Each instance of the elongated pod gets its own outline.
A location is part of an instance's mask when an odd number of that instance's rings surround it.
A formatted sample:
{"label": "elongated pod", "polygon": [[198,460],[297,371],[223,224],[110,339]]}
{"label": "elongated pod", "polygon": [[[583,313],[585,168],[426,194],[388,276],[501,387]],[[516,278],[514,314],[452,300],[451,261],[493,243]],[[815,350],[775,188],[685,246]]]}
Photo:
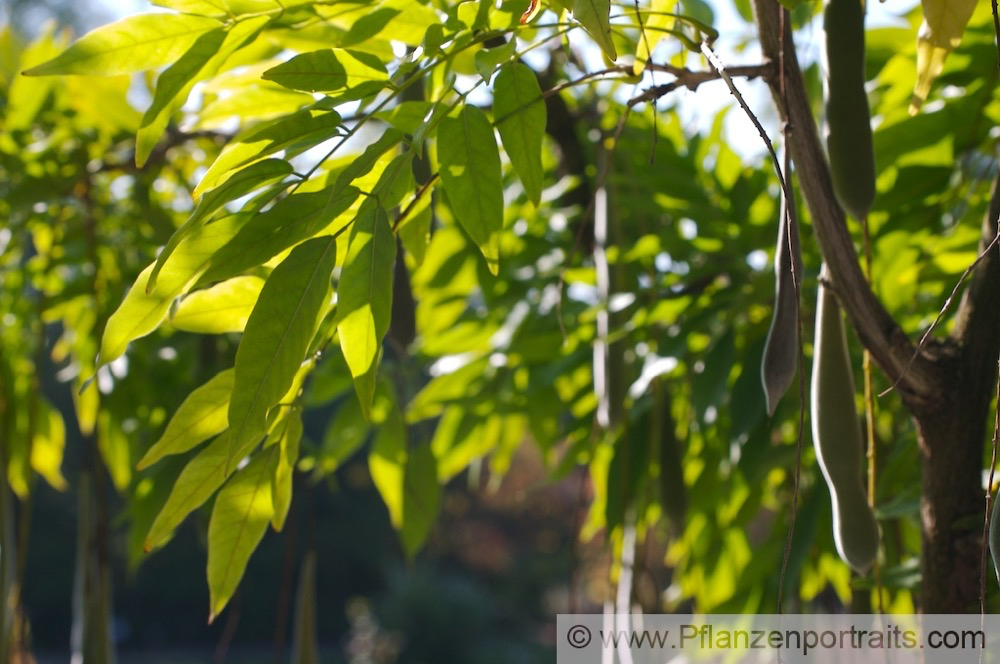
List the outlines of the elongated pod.
{"label": "elongated pod", "polygon": [[798,333],[798,300],[792,272],[794,266],[795,279],[801,280],[802,264],[798,224],[794,201],[786,201],[783,196],[774,264],[775,276],[775,299],[773,315],[762,358],[761,377],[765,394],[768,416],[773,415],[779,401],[793,381],[799,358],[797,339]]}
{"label": "elongated pod", "polygon": [[859,573],[866,573],[877,556],[879,538],[878,527],[872,510],[868,503],[862,479],[864,456],[864,443],[855,403],[855,389],[844,325],[835,295],[821,284],[819,289],[811,389],[811,415],[813,439],[817,457],[832,498],[835,543],[840,557]]}
{"label": "elongated pod", "polygon": [[867,217],[875,198],[875,162],[868,99],[865,90],[865,49],[864,8],[862,0],[827,0],[824,16],[824,25],[826,42],[825,55],[827,65],[826,88],[827,146],[835,193],[842,206],[857,219]]}

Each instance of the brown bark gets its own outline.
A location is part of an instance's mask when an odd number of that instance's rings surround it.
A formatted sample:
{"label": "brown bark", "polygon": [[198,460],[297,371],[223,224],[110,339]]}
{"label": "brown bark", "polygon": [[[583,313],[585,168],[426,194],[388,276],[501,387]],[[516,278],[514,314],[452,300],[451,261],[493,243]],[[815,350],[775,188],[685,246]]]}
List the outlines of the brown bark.
{"label": "brown bark", "polygon": [[[977,268],[962,301],[950,339],[930,342],[910,365],[915,347],[873,293],[860,268],[857,253],[833,189],[829,171],[794,48],[791,32],[787,25],[784,37],[785,95],[781,94],[777,76],[768,80],[782,119],[791,125],[789,146],[822,253],[831,271],[833,286],[862,342],[891,381],[899,380],[899,390],[916,423],[923,470],[921,508],[923,577],[920,602],[924,613],[960,613],[975,610],[978,605],[981,532],[984,505],[981,474],[987,415],[997,377],[997,355],[1000,350],[1000,254],[994,250]],[[779,63],[782,48],[780,6],[777,0],[752,0],[765,59]],[[996,185],[984,226],[980,251],[993,240],[1000,211],[1000,184]]]}

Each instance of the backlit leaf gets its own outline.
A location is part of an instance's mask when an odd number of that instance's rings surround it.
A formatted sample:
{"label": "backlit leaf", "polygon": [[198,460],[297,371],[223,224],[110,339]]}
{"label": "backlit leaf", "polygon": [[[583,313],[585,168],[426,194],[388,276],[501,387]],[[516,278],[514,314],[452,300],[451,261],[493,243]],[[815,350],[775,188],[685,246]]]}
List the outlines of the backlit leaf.
{"label": "backlit leaf", "polygon": [[207,289],[196,291],[183,299],[172,313],[170,321],[175,328],[190,332],[206,334],[221,334],[229,332],[242,332],[264,284],[264,279],[252,276],[242,276],[221,282]]}
{"label": "backlit leaf", "polygon": [[61,414],[44,399],[40,399],[35,429],[30,452],[30,466],[38,473],[55,489],[62,491],[66,489],[68,485],[61,471],[66,435],[64,422]]}
{"label": "backlit leaf", "polygon": [[612,33],[609,20],[610,12],[610,0],[573,0],[572,11],[574,17],[594,39],[607,57],[613,61],[617,59],[617,53],[612,40]]}
{"label": "backlit leaf", "polygon": [[253,128],[227,145],[205,174],[192,194],[197,198],[205,191],[219,185],[233,170],[261,160],[265,157],[294,145],[299,149],[311,147],[336,135],[341,121],[340,115],[333,111],[304,110]]}
{"label": "backlit leaf", "polygon": [[273,528],[277,531],[281,531],[286,520],[292,500],[293,476],[296,463],[298,459],[300,443],[303,433],[303,424],[300,410],[296,409],[290,413],[285,422],[279,442],[279,455],[273,483],[273,491],[274,513],[271,521]]}
{"label": "backlit leaf", "polygon": [[98,447],[105,465],[116,489],[120,492],[126,491],[131,481],[132,473],[132,462],[130,441],[122,429],[121,424],[114,419],[109,411],[101,411],[98,416],[97,427],[97,439]]}
{"label": "backlit leaf", "polygon": [[343,352],[354,381],[360,404],[366,418],[371,418],[371,406],[375,388],[376,369],[382,341],[389,327],[392,303],[392,278],[396,252],[396,241],[384,209],[376,204],[364,204],[353,225],[347,254],[338,286],[338,331]]}
{"label": "backlit leaf", "polygon": [[154,521],[144,543],[144,549],[148,552],[162,544],[189,513],[204,504],[225,480],[228,476],[226,467],[229,453],[228,434],[223,433],[195,455],[187,464],[177,479],[165,504]]}
{"label": "backlit leaf", "polygon": [[144,114],[137,136],[135,161],[141,168],[165,130],[172,114],[182,107],[195,83],[215,74],[231,54],[257,35],[271,18],[264,16],[250,19],[237,23],[229,30],[218,29],[202,34],[180,59],[163,72],[157,80],[152,104]]}
{"label": "backlit leaf", "polygon": [[222,488],[215,501],[208,528],[208,557],[207,572],[210,595],[210,623],[225,608],[243,575],[249,558],[261,540],[274,513],[271,482],[278,456],[276,447],[259,453]]}
{"label": "backlit leaf", "polygon": [[[279,201],[269,209],[252,217],[227,244],[219,249],[210,259],[209,266],[198,283],[206,283],[231,278],[266,262],[299,243],[322,232],[331,234],[340,229],[329,226],[351,207],[359,195],[358,189],[350,186],[337,195],[335,186],[316,192],[302,192],[291,195]],[[344,225],[350,221],[345,214]]]}
{"label": "backlit leaf", "polygon": [[542,148],[546,122],[546,109],[536,75],[532,69],[521,63],[513,63],[502,68],[495,81],[494,113],[501,139],[513,166],[524,186],[529,199],[537,206],[540,202],[543,185]]}
{"label": "backlit leaf", "polygon": [[246,220],[246,215],[231,215],[201,229],[179,243],[171,259],[165,264],[160,276],[160,287],[153,293],[146,287],[154,265],[150,265],[141,272],[122,303],[109,319],[102,337],[100,351],[100,364],[107,364],[121,356],[130,342],[156,330],[166,317],[172,301],[187,290],[206,269],[213,254],[233,237],[237,230]]}
{"label": "backlit leaf", "polygon": [[221,208],[227,203],[243,196],[266,184],[283,178],[292,172],[292,166],[288,162],[278,159],[269,159],[253,164],[243,169],[215,188],[205,193],[195,210],[185,223],[172,235],[164,249],[160,252],[146,285],[147,293],[155,290],[159,272],[167,260],[183,239],[203,226],[211,215]]}
{"label": "backlit leaf", "polygon": [[503,225],[503,191],[500,158],[492,127],[484,112],[475,107],[466,105],[457,117],[443,118],[438,131],[438,154],[442,183],[455,216],[483,254],[492,273],[497,274],[499,270],[499,238]]}
{"label": "backlit leaf", "polygon": [[173,415],[160,439],[149,449],[137,465],[138,470],[145,469],[165,456],[182,453],[192,449],[209,438],[224,431],[227,426],[227,410],[233,383],[233,369],[228,369],[219,373],[207,382],[190,393],[184,400]]}
{"label": "backlit leaf", "polygon": [[328,49],[301,54],[265,72],[263,78],[277,83],[288,88],[312,92],[329,92],[349,90],[358,98],[377,92],[388,84],[388,74],[385,67],[377,57],[362,52],[343,49]]}
{"label": "backlit leaf", "polygon": [[326,236],[310,240],[298,246],[271,273],[250,316],[236,354],[234,386],[228,413],[230,436],[231,461],[236,459],[238,451],[263,436],[268,412],[289,390],[304,358],[320,318],[330,299],[330,280],[336,254],[336,240],[332,237]]}
{"label": "backlit leaf", "polygon": [[182,56],[202,34],[220,27],[219,21],[209,18],[191,15],[156,13],[148,13],[132,16],[98,28],[84,35],[61,54],[49,61],[25,71],[25,75],[114,75],[154,69],[174,62]]}
{"label": "backlit leaf", "polygon": [[949,54],[960,42],[966,26],[977,4],[976,0],[922,0],[924,19],[918,34],[917,59],[917,80],[909,110],[911,114],[915,114],[927,98],[934,80],[943,70],[945,60]]}

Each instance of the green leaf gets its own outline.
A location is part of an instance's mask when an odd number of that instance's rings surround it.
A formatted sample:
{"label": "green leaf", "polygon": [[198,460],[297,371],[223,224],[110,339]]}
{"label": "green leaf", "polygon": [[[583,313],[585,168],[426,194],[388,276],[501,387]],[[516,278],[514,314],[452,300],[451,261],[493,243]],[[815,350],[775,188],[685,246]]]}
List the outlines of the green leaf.
{"label": "green leaf", "polygon": [[274,270],[268,278],[248,322],[236,354],[234,386],[229,408],[231,462],[238,457],[238,451],[259,439],[265,431],[267,413],[288,391],[304,358],[320,318],[330,300],[330,280],[336,254],[336,240],[327,235],[298,245]]}
{"label": "green leaf", "polygon": [[24,74],[33,76],[52,75],[114,75],[154,69],[172,63],[182,56],[202,34],[221,26],[217,20],[198,16],[158,13],[150,13],[131,16],[89,32],[52,60],[27,70]]}
{"label": "green leaf", "polygon": [[232,596],[243,575],[249,558],[260,542],[274,513],[271,482],[278,456],[274,447],[258,454],[223,487],[216,498],[208,528],[208,553],[207,574],[210,593],[210,623],[220,614]]}
{"label": "green leaf", "polygon": [[649,10],[643,14],[643,30],[638,39],[635,61],[633,65],[633,73],[637,75],[642,73],[651,55],[661,41],[668,34],[664,31],[676,20],[671,11],[676,5],[676,0],[651,0]]}
{"label": "green leaf", "polygon": [[196,14],[206,16],[225,16],[228,12],[227,3],[223,0],[151,0],[151,4],[184,13],[191,14]]}
{"label": "green leaf", "polygon": [[417,268],[423,263],[431,235],[431,230],[433,219],[431,207],[431,196],[425,195],[420,198],[399,227],[398,233],[404,248],[412,256]]}
{"label": "green leaf", "polygon": [[258,35],[264,26],[270,21],[270,17],[262,16],[236,23],[229,31],[220,28],[201,35],[182,57],[161,74],[157,81],[152,104],[144,114],[137,135],[135,162],[139,167],[143,166],[165,130],[172,114],[182,107],[195,83],[213,75],[219,70],[230,55]]}
{"label": "green leaf", "polygon": [[402,141],[404,137],[403,133],[395,129],[391,129],[384,132],[377,141],[367,146],[362,154],[350,163],[339,173],[333,188],[336,193],[344,189],[356,179],[370,172],[375,165],[383,155]]}
{"label": "green leaf", "polygon": [[309,148],[337,135],[341,122],[341,116],[333,111],[305,110],[259,125],[227,145],[205,174],[192,194],[197,198],[205,191],[219,185],[233,170],[261,160],[267,156],[293,146],[299,151]]}
{"label": "green leaf", "polygon": [[495,82],[494,115],[497,119],[497,128],[504,146],[529,198],[537,207],[540,202],[544,176],[542,168],[542,147],[546,123],[546,109],[536,75],[532,69],[521,63],[513,63],[502,68]]}
{"label": "green leaf", "polygon": [[182,299],[171,315],[171,323],[176,329],[203,334],[219,334],[243,331],[252,310],[257,301],[264,283],[263,279],[253,276],[242,276],[221,282],[207,289],[197,291]]}
{"label": "green leaf", "polygon": [[296,463],[298,459],[300,444],[303,433],[303,424],[301,410],[293,409],[286,419],[279,443],[279,455],[274,477],[273,489],[274,514],[271,520],[273,528],[277,531],[282,531],[291,505],[293,484],[293,476]]}
{"label": "green leaf", "polygon": [[404,495],[401,535],[404,551],[411,560],[425,542],[436,520],[440,508],[441,490],[437,472],[437,463],[429,444],[421,444],[412,448],[409,453],[404,480]]}
{"label": "green leaf", "polygon": [[228,434],[223,433],[193,457],[187,464],[178,477],[165,504],[156,517],[144,542],[144,550],[148,552],[161,545],[188,514],[205,503],[223,483],[228,476],[227,467],[229,448]]}
{"label": "green leaf", "polygon": [[97,437],[98,447],[105,465],[116,489],[120,492],[124,492],[130,484],[132,475],[132,467],[131,448],[128,437],[122,429],[120,423],[116,422],[109,411],[103,410],[98,414],[97,431]]}
{"label": "green leaf", "polygon": [[157,329],[165,318],[172,301],[187,290],[206,269],[213,254],[236,234],[236,230],[246,221],[246,215],[231,215],[202,228],[179,243],[170,261],[166,263],[160,275],[160,288],[155,292],[149,292],[147,285],[154,265],[149,266],[141,272],[122,303],[109,319],[102,338],[100,350],[100,361],[102,365],[111,362],[122,355],[131,341],[142,337]]}
{"label": "green leaf", "polygon": [[368,459],[370,473],[373,481],[388,509],[391,522],[396,529],[400,530],[403,524],[404,480],[408,455],[407,427],[395,398],[392,386],[383,382],[379,387],[377,396],[373,405],[373,417],[381,421]]}
{"label": "green leaf", "polygon": [[310,95],[286,89],[273,84],[266,83],[247,88],[240,89],[238,93],[211,102],[198,112],[194,128],[203,129],[224,127],[229,118],[236,117],[242,121],[279,119],[284,116],[293,114],[314,101]]}
{"label": "green leaf", "polygon": [[146,291],[151,292],[155,291],[158,274],[167,260],[182,240],[203,226],[211,215],[227,203],[248,194],[266,183],[282,179],[293,171],[292,166],[282,159],[269,159],[253,164],[243,169],[215,188],[207,192],[202,198],[195,210],[185,223],[175,232],[159,255],[147,282]]}
{"label": "green leaf", "polygon": [[47,400],[39,398],[35,429],[30,450],[30,466],[49,483],[51,487],[59,491],[64,491],[68,485],[61,471],[64,454],[66,435],[64,421],[59,411],[51,406]]}
{"label": "green leaf", "polygon": [[354,381],[362,411],[367,419],[371,419],[371,406],[374,394],[376,371],[382,340],[388,330],[391,315],[393,270],[396,256],[396,242],[385,211],[380,205],[365,203],[353,225],[347,255],[338,286],[338,331],[343,352]]}
{"label": "green leaf", "polygon": [[443,186],[454,214],[485,257],[490,271],[495,275],[499,270],[499,239],[503,224],[503,191],[500,158],[492,127],[484,112],[475,107],[466,105],[457,117],[448,117],[443,119],[438,130],[438,155]]}
{"label": "green leaf", "polygon": [[488,83],[497,67],[504,63],[509,61],[514,58],[517,44],[516,40],[512,39],[504,44],[493,48],[479,50],[475,53],[474,62],[477,70],[485,81]]}
{"label": "green leaf", "polygon": [[359,449],[366,440],[371,429],[371,425],[362,413],[360,404],[357,399],[347,399],[342,401],[330,421],[325,432],[320,453],[321,472],[331,473],[339,467]]}
{"label": "green leaf", "polygon": [[922,0],[924,20],[918,35],[917,58],[917,78],[909,111],[911,115],[916,113],[928,96],[933,82],[943,70],[945,61],[950,52],[959,45],[967,24],[977,4],[977,0]]}
{"label": "green leaf", "polygon": [[[279,201],[270,209],[251,218],[230,241],[211,257],[210,265],[201,278],[199,284],[228,279],[267,262],[284,251],[309,238],[321,233],[332,234],[339,230],[340,223],[337,219],[352,206],[360,193],[356,188],[350,187],[338,194],[335,186],[318,192],[302,192],[291,195]],[[345,219],[342,223],[346,225],[350,219]]]}
{"label": "green leaf", "polygon": [[388,84],[388,74],[385,67],[377,57],[363,52],[340,49],[328,49],[301,54],[265,72],[262,77],[291,89],[313,92],[331,92],[343,90],[349,90],[355,98],[360,98],[379,91]]}
{"label": "green leaf", "polygon": [[572,7],[573,16],[595,40],[606,56],[613,61],[617,59],[617,53],[612,40],[612,33],[609,21],[611,0],[574,0]]}
{"label": "green leaf", "polygon": [[168,455],[183,453],[192,449],[209,438],[223,432],[227,426],[227,410],[233,383],[234,370],[228,369],[219,373],[207,382],[190,393],[184,400],[173,415],[160,439],[149,449],[137,465],[137,470],[143,470]]}

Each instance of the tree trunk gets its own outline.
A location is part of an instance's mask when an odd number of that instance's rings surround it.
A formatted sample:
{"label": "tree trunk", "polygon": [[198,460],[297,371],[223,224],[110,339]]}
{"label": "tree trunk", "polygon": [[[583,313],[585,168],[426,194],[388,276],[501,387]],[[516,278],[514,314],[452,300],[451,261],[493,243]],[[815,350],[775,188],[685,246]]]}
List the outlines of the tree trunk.
{"label": "tree trunk", "polygon": [[920,505],[922,532],[922,582],[920,603],[923,613],[965,613],[979,610],[980,564],[984,510],[984,496],[981,487],[983,444],[988,405],[965,384],[956,379],[954,392],[944,397],[937,407],[920,409],[915,413],[922,468],[922,491]]}

